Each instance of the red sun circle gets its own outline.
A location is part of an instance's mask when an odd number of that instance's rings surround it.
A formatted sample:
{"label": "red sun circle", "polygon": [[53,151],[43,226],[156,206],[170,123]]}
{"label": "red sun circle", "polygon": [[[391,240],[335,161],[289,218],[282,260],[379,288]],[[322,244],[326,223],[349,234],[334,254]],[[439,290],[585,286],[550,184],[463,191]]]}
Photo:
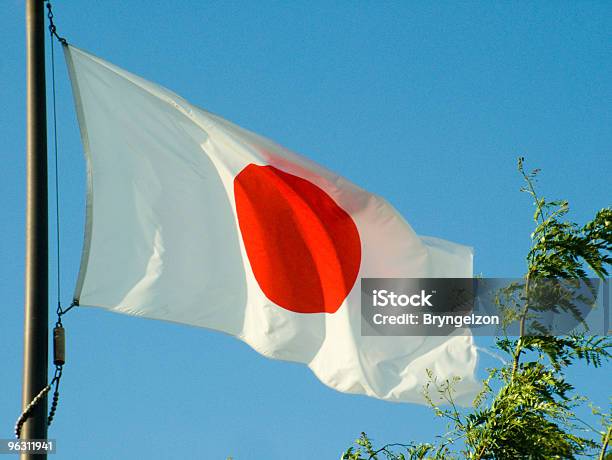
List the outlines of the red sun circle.
{"label": "red sun circle", "polygon": [[256,280],[266,297],[282,308],[299,313],[335,313],[353,287],[359,271],[361,260],[361,244],[357,227],[349,214],[345,211],[323,190],[311,182],[270,165],[264,166],[249,164],[234,178],[234,190],[238,222],[248,258]]}

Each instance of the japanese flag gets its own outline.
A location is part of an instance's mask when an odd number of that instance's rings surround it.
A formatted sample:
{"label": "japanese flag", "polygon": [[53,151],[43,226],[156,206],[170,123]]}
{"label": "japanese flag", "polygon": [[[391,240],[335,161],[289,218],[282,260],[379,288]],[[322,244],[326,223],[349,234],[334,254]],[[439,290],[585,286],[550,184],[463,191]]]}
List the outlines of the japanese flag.
{"label": "japanese flag", "polygon": [[417,236],[408,223],[385,200],[362,189],[343,178],[269,140],[195,106],[170,91],[74,47],[65,47],[88,168],[88,186],[85,240],[75,298],[79,305],[99,307],[117,312],[204,327],[233,334],[267,357],[305,363],[324,384],[343,392],[364,394],[388,400],[423,402],[422,391],[428,368],[440,379],[461,377],[455,397],[460,404],[468,401],[477,387],[474,375],[477,357],[471,334],[446,337],[373,337],[361,335],[360,286],[361,277],[472,277],[472,251],[467,247],[437,239]]}

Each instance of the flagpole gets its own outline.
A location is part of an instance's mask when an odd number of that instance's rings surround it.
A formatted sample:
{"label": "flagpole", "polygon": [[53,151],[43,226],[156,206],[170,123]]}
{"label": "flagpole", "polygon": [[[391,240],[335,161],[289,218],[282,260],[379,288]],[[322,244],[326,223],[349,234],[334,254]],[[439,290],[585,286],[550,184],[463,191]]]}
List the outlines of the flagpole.
{"label": "flagpole", "polygon": [[[25,291],[23,392],[22,407],[24,410],[32,400],[48,384],[48,214],[47,191],[47,148],[46,115],[44,0],[26,0],[26,107],[27,111],[26,124],[26,155],[27,165]],[[20,439],[47,439],[47,399],[45,395],[35,407],[23,426]],[[20,459],[44,459],[47,455],[22,454]]]}

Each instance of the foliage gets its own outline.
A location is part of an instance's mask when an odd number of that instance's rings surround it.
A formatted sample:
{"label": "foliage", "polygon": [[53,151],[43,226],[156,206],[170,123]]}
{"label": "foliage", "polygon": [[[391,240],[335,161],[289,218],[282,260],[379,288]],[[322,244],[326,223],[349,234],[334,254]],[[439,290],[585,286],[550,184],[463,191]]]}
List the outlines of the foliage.
{"label": "foliage", "polygon": [[[579,362],[599,368],[610,356],[611,341],[605,336],[593,336],[584,330],[564,336],[534,333],[528,326],[532,313],[548,309],[573,310],[574,304],[560,293],[553,305],[547,304],[534,288],[541,280],[585,280],[588,269],[604,280],[612,263],[612,208],[606,208],[597,212],[593,220],[582,226],[566,220],[569,209],[568,201],[547,201],[536,193],[535,187],[538,171],[525,172],[522,157],[517,165],[526,185],[521,190],[533,197],[535,208],[534,217],[535,229],[531,235],[531,246],[526,258],[527,268],[523,283],[508,288],[503,299],[508,322],[518,322],[519,334],[514,339],[504,335],[496,338],[496,348],[510,358],[502,367],[489,369],[482,390],[469,410],[459,410],[453,402],[453,381],[439,382],[431,372],[423,393],[435,414],[448,422],[447,432],[431,443],[389,444],[376,449],[365,433],[342,455],[341,460],[374,460],[460,459],[574,459],[586,456],[612,460],[612,454],[608,453],[612,423],[611,414],[592,407],[593,414],[599,418],[601,428],[597,429],[578,418],[575,412],[587,403],[586,398],[577,394],[573,385],[566,379],[565,370]],[[443,407],[433,401],[432,390],[447,404]]]}

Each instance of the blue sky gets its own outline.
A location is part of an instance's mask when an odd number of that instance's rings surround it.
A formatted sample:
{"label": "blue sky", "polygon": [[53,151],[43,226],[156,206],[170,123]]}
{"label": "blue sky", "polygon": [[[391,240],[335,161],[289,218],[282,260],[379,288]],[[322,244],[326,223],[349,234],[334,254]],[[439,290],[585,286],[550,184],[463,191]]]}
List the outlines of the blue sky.
{"label": "blue sky", "polygon": [[[516,156],[526,156],[528,166],[543,168],[539,188],[546,197],[569,199],[573,218],[581,223],[611,202],[612,146],[612,5],[608,2],[224,2],[61,2],[54,3],[58,31],[80,47],[169,88],[193,102],[303,154],[391,201],[419,233],[446,238],[475,247],[475,271],[486,276],[521,276],[531,228],[531,205],[527,196],[518,192],[521,182],[516,170]],[[427,408],[337,393],[321,384],[305,366],[267,360],[236,339],[207,330],[111,314],[101,310],[83,309],[67,315],[68,353],[60,406],[49,436],[58,439],[59,458],[180,458],[186,453],[204,458],[267,459],[334,459],[364,430],[379,442],[425,441],[444,429]],[[0,437],[10,437],[21,399],[25,174],[24,2],[13,0],[4,4],[3,43],[0,128],[2,225],[0,279],[4,315],[0,327]],[[63,57],[58,51],[57,63],[62,243],[62,302],[70,302],[78,269],[84,218],[84,161]],[[610,366],[597,373],[579,367],[570,375],[594,403],[605,405],[610,393],[605,384]],[[56,289],[51,281],[50,305],[55,303]]]}

